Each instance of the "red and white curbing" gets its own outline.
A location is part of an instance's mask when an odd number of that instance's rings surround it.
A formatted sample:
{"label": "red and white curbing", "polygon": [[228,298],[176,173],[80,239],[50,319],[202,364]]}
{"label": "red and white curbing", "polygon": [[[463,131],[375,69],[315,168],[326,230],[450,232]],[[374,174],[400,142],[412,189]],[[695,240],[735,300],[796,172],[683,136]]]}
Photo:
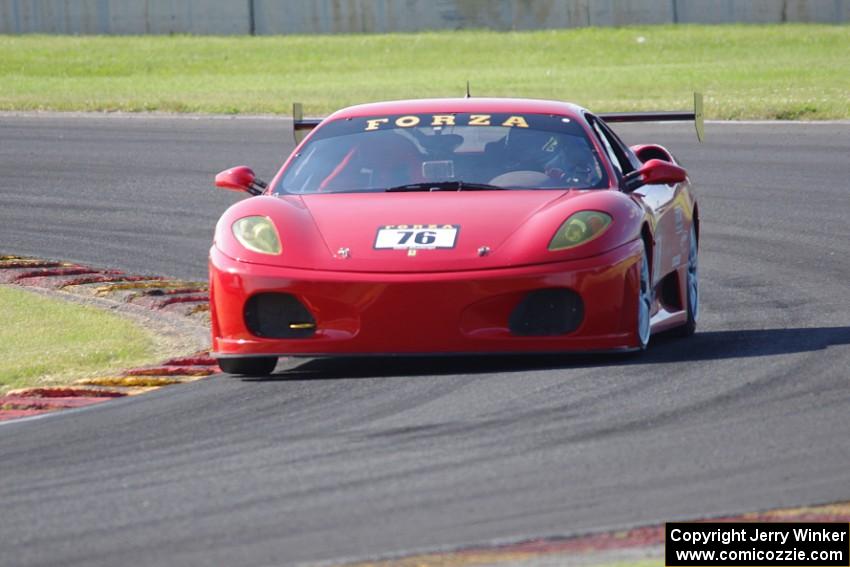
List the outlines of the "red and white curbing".
{"label": "red and white curbing", "polygon": [[[206,283],[171,280],[158,276],[128,274],[118,270],[100,269],[78,264],[22,256],[0,255],[0,284],[10,284],[34,289],[66,292],[79,297],[97,298],[109,302],[130,304],[151,310],[174,314],[194,320],[198,325],[207,326],[209,306]],[[0,422],[65,409],[76,408],[103,402],[114,398],[137,394],[168,385],[193,381],[221,371],[216,362],[205,350],[189,355],[171,359],[154,366],[128,369],[114,376],[97,376],[80,380],[68,386],[30,388],[12,391],[0,397]]]}
{"label": "red and white curbing", "polygon": [[[458,567],[508,564],[512,567],[536,567],[540,565],[597,565],[636,562],[634,560],[660,558],[663,554],[665,525],[655,525],[619,531],[572,537],[546,538],[509,544],[463,549],[452,552],[427,553],[384,560],[350,563],[345,567]],[[799,508],[783,509],[710,519],[714,522],[850,522],[850,502]]]}

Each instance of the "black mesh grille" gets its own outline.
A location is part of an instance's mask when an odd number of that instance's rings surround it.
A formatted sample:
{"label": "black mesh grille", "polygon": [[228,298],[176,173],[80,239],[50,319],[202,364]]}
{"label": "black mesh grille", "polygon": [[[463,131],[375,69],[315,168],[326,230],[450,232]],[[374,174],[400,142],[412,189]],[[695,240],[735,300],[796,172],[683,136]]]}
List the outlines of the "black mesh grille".
{"label": "black mesh grille", "polygon": [[253,296],[246,302],[244,312],[245,322],[251,333],[259,337],[272,338],[304,338],[312,336],[315,331],[315,319],[303,304],[290,294],[278,293],[262,293]]}
{"label": "black mesh grille", "polygon": [[542,336],[566,334],[578,328],[583,318],[583,303],[579,295],[571,290],[559,288],[536,290],[528,293],[512,312],[509,321],[509,328],[513,334],[525,336]]}

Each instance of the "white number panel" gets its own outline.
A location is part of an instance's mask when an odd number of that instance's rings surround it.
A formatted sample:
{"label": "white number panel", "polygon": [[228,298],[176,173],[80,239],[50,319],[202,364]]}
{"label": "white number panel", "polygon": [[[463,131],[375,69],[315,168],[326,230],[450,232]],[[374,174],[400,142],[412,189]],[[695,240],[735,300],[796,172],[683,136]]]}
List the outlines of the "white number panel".
{"label": "white number panel", "polygon": [[376,249],[425,249],[454,248],[460,225],[390,225],[379,228],[374,247]]}

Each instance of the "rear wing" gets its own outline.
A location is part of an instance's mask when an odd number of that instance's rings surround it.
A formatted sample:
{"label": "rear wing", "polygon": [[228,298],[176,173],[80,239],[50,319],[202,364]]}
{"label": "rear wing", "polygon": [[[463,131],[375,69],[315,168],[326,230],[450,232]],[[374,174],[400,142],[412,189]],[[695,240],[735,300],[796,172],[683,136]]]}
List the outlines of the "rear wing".
{"label": "rear wing", "polygon": [[612,113],[601,113],[597,115],[607,123],[651,122],[674,121],[694,121],[697,137],[701,143],[704,139],[704,121],[703,98],[702,93],[694,92],[694,107],[693,111],[670,111],[648,112]]}
{"label": "rear wing", "polygon": [[[608,123],[645,122],[680,121],[694,121],[698,139],[701,143],[704,139],[704,123],[703,98],[701,93],[694,92],[694,111],[670,111],[648,112],[614,113],[602,113],[597,115]],[[303,118],[303,105],[297,101],[293,105],[293,132],[296,144],[300,143],[307,134],[321,122],[321,118]]]}
{"label": "rear wing", "polygon": [[304,118],[303,113],[303,107],[301,103],[295,102],[293,105],[292,117],[293,115],[293,132],[296,144],[300,143],[306,135],[320,123],[322,119],[316,118]]}

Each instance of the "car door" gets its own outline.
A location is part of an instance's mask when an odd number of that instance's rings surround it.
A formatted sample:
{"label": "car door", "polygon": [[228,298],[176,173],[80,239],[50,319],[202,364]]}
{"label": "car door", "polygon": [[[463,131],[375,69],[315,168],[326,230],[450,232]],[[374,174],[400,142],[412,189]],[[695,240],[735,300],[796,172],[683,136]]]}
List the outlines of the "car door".
{"label": "car door", "polygon": [[[658,185],[644,185],[631,194],[649,209],[655,243],[652,271],[653,283],[657,284],[663,277],[682,262],[680,235],[684,229],[684,216],[681,207],[676,205],[678,192],[682,189],[679,184],[669,185],[662,184]],[[641,162],[608,126],[600,118],[592,117],[590,122],[596,135],[611,159],[620,177],[640,168]]]}

